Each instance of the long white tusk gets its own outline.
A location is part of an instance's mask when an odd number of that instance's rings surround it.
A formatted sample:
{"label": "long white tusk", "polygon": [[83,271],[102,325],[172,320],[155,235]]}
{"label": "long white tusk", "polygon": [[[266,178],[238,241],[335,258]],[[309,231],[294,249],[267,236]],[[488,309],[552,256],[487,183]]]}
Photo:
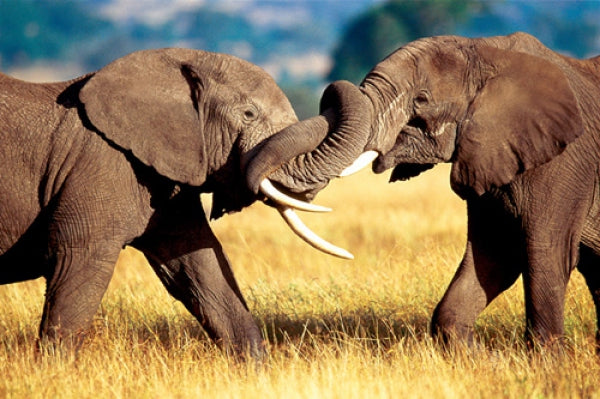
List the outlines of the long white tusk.
{"label": "long white tusk", "polygon": [[296,234],[306,242],[315,248],[331,255],[346,259],[354,259],[354,257],[351,253],[344,249],[336,246],[328,242],[309,229],[300,219],[292,208],[277,208],[285,221]]}
{"label": "long white tusk", "polygon": [[378,155],[377,151],[370,150],[363,153],[354,161],[352,165],[343,170],[339,175],[339,177],[345,177],[355,173],[362,169],[376,159]]}
{"label": "long white tusk", "polygon": [[286,207],[304,211],[315,212],[330,212],[331,208],[313,204],[298,200],[287,195],[276,189],[268,179],[263,179],[260,185],[261,192],[276,203]]}

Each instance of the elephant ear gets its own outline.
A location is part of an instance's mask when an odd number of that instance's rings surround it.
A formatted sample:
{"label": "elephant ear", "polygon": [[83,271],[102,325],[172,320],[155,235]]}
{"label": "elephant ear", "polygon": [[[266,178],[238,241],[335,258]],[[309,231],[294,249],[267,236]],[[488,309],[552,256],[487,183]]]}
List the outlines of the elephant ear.
{"label": "elephant ear", "polygon": [[107,139],[125,150],[129,150],[143,163],[154,168],[160,174],[181,183],[199,186],[206,180],[207,164],[202,125],[199,119],[197,100],[201,85],[200,78],[190,63],[200,55],[196,51],[171,49],[136,52],[115,61],[93,75],[81,90],[79,96],[91,124]]}
{"label": "elephant ear", "polygon": [[485,46],[479,49],[482,63],[490,66],[495,71],[484,80],[483,85],[469,107],[466,118],[461,125],[458,133],[451,176],[452,189],[463,197],[470,192],[480,195],[493,187],[498,187],[511,182],[517,175],[547,162],[562,152],[567,145],[583,133],[583,123],[575,96],[563,71],[553,63],[532,55]]}

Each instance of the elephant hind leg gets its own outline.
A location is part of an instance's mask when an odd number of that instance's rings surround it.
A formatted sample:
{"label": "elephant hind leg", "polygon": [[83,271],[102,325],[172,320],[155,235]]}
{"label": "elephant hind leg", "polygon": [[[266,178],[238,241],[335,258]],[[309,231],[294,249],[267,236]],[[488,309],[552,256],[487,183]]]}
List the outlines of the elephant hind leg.
{"label": "elephant hind leg", "polygon": [[597,324],[596,341],[596,352],[600,355],[600,255],[598,255],[591,249],[585,246],[581,246],[580,251],[580,255],[578,265],[578,269],[584,277],[595,304]]}

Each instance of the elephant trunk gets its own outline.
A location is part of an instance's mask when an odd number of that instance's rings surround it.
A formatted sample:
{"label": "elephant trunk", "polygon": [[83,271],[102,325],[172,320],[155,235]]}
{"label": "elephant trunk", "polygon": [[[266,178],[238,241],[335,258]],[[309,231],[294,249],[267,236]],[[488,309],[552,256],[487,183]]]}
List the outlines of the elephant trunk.
{"label": "elephant trunk", "polygon": [[339,81],[331,84],[324,92],[320,106],[321,112],[318,116],[302,121],[290,126],[268,139],[259,150],[257,155],[250,161],[246,170],[248,187],[256,193],[262,180],[266,177],[284,187],[291,192],[309,194],[322,189],[331,179],[339,176],[364,150],[370,135],[372,119],[371,112],[372,107],[369,101],[354,84],[346,81]]}
{"label": "elephant trunk", "polygon": [[[397,135],[409,122],[412,112],[412,104],[409,100],[412,86],[408,80],[411,76],[412,65],[410,59],[397,60],[398,56],[406,59],[408,54],[401,51],[394,53],[375,67],[365,78],[360,86],[360,90],[373,106],[372,130],[368,145],[382,154],[388,153],[396,143]],[[375,168],[381,158],[374,163]],[[398,71],[404,72],[399,75]],[[375,170],[378,174],[380,171]]]}
{"label": "elephant trunk", "polygon": [[[326,242],[306,228],[289,208],[317,211],[326,211],[322,206],[312,209],[296,206],[297,200],[287,197],[291,200],[284,203],[280,199],[285,196],[275,188],[271,181],[291,192],[300,194],[309,200],[333,178],[351,173],[357,164],[367,165],[378,155],[389,151],[395,143],[395,134],[385,134],[391,132],[399,132],[409,121],[408,95],[410,83],[397,80],[397,62],[388,58],[369,73],[359,88],[347,81],[337,81],[328,86],[322,97],[319,116],[295,123],[265,141],[247,165],[246,172],[247,184],[254,193],[261,191],[276,204],[285,220],[300,237],[322,251],[346,258],[352,258],[351,254]],[[410,71],[411,62],[407,62],[405,70]],[[402,75],[406,78],[412,75],[408,73]],[[396,57],[403,52],[396,52]]]}
{"label": "elephant trunk", "polygon": [[255,149],[256,154],[247,165],[246,170],[246,178],[247,184],[251,191],[258,193],[260,183],[268,176],[285,163],[303,154],[313,151],[325,138],[328,132],[332,127],[334,120],[329,109],[325,113],[289,126],[278,133],[272,136]]}
{"label": "elephant trunk", "polygon": [[258,193],[260,182],[266,177],[284,187],[291,192],[311,195],[324,187],[332,178],[340,176],[345,168],[358,158],[364,151],[375,150],[380,154],[388,152],[394,145],[397,134],[389,134],[400,132],[409,121],[412,111],[409,99],[413,84],[411,82],[414,59],[418,54],[418,49],[407,48],[396,52],[380,63],[367,75],[359,88],[347,81],[337,81],[329,85],[323,94],[320,106],[320,115],[294,124],[267,139],[258,150],[247,166],[246,172],[247,184],[253,192]]}
{"label": "elephant trunk", "polygon": [[352,163],[358,158],[365,163],[372,161],[374,157],[363,159],[359,156],[364,150],[370,135],[371,123],[371,104],[355,85],[346,81],[339,81],[330,85],[325,91],[321,100],[320,115],[294,124],[269,138],[257,149],[256,153],[246,166],[246,176],[248,187],[255,193],[261,191],[276,204],[282,215],[294,232],[311,245],[320,250],[343,258],[352,259],[352,254],[325,241],[304,226],[290,208],[314,211],[326,211],[326,208],[315,206],[310,209],[298,201],[279,192],[271,183],[272,181],[294,193],[302,193],[307,199],[328,184],[329,180],[353,171]]}

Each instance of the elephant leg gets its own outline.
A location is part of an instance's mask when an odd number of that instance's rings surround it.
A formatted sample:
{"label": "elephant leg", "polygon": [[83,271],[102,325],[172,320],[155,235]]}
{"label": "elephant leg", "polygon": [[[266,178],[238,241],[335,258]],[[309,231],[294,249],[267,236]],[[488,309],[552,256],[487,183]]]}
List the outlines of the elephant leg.
{"label": "elephant leg", "polygon": [[542,257],[549,260],[545,262],[538,260],[531,260],[526,270],[523,274],[523,279],[525,295],[526,327],[526,339],[529,345],[533,347],[539,345],[547,347],[562,339],[564,335],[564,306],[566,290],[570,274],[569,268],[558,267],[551,259],[559,257],[559,255],[545,253],[541,255],[531,254],[532,258]]}
{"label": "elephant leg", "polygon": [[529,345],[533,347],[540,345],[549,348],[556,342],[560,344],[564,336],[564,310],[566,290],[571,273],[578,261],[581,232],[577,230],[577,226],[582,226],[584,212],[574,204],[567,204],[562,207],[570,210],[570,220],[561,220],[552,215],[561,215],[559,210],[551,210],[543,215],[535,214],[531,217],[524,217],[524,226],[530,226],[527,232],[527,267],[523,274],[525,297],[526,325],[526,339]]}
{"label": "elephant leg", "polygon": [[232,348],[235,352],[243,357],[248,350],[253,357],[263,357],[263,342],[261,334],[251,315],[234,278],[229,262],[222,249],[206,225],[202,239],[205,247],[188,254],[166,261],[147,250],[142,250],[147,254],[149,261],[159,277],[170,293],[185,305],[188,310],[196,317],[213,341],[227,350]]}
{"label": "elephant leg", "polygon": [[468,204],[468,240],[465,254],[459,267],[446,292],[434,311],[432,319],[432,333],[448,343],[456,339],[465,340],[471,345],[473,341],[473,326],[477,317],[493,299],[512,285],[523,270],[523,252],[516,223],[510,216],[498,211],[498,207],[487,201],[479,200]]}
{"label": "elephant leg", "polygon": [[52,346],[58,344],[65,349],[76,349],[81,343],[85,332],[90,326],[94,316],[111,279],[120,249],[117,245],[109,254],[105,247],[100,255],[89,248],[73,247],[64,247],[51,254],[51,264],[55,266],[47,279],[46,293],[40,332],[41,344],[51,350]]}
{"label": "elephant leg", "polygon": [[169,222],[159,223],[161,227],[155,229],[134,242],[134,246],[145,253],[150,263],[163,283],[171,294],[185,305],[188,310],[196,317],[208,334],[218,345],[243,357],[248,353],[255,358],[261,358],[264,354],[264,343],[259,329],[251,315],[233,274],[230,263],[217,239],[210,228],[199,202],[190,205],[188,200],[188,204],[182,203],[179,209],[185,209],[180,215],[178,211],[169,212],[163,215]]}
{"label": "elephant leg", "polygon": [[595,305],[597,325],[596,340],[596,352],[600,355],[600,256],[595,253],[589,248],[583,245],[580,249],[580,256],[578,265],[578,269],[584,277],[593,299]]}
{"label": "elephant leg", "polygon": [[[226,350],[232,349],[235,353],[243,357],[248,351],[252,357],[261,358],[264,353],[264,345],[261,333],[250,313],[233,276],[230,265],[220,246],[210,246],[191,254],[183,256],[176,260],[161,263],[149,257],[151,263],[168,290],[176,299],[180,300],[197,319],[213,341]],[[177,269],[176,275],[171,274]]]}
{"label": "elephant leg", "polygon": [[[76,349],[81,343],[85,332],[91,324],[112,277],[120,251],[133,233],[129,231],[131,223],[126,219],[131,213],[131,199],[116,193],[114,178],[110,173],[91,177],[76,167],[61,185],[59,194],[52,198],[47,206],[46,245],[46,257],[47,268],[45,272],[46,286],[45,300],[40,328],[40,338],[42,343],[59,344],[63,347]],[[95,157],[78,160],[94,171],[104,165],[94,165]]]}

